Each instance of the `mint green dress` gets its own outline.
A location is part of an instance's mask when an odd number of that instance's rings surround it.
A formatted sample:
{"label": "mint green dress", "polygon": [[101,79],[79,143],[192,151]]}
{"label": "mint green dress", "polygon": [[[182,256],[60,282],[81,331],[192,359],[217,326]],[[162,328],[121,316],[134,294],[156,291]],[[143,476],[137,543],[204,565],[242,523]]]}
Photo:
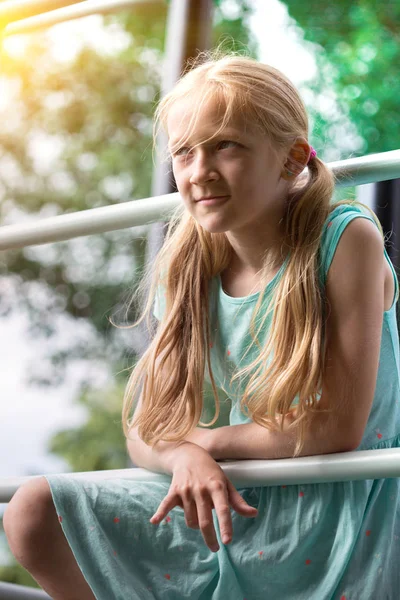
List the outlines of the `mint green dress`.
{"label": "mint green dress", "polygon": [[[158,527],[148,522],[167,493],[168,485],[125,480],[75,481],[67,475],[47,475],[61,526],[83,574],[98,600],[396,600],[400,597],[400,492],[399,479],[388,479],[318,484],[244,488],[239,491],[249,504],[258,508],[258,516],[252,519],[244,518],[231,510],[234,532],[232,544],[224,546],[219,537],[218,520],[213,516],[221,550],[214,554],[206,547],[200,531],[187,528],[182,508],[176,507]],[[258,294],[243,298],[232,298],[222,291],[220,279],[212,281],[211,308],[213,327],[212,363],[218,385],[226,399],[218,425],[247,423],[248,419],[239,409],[240,386],[230,385],[231,373],[240,362],[249,341],[248,327]],[[385,251],[395,279],[395,298],[391,307],[383,316],[379,369],[373,405],[359,450],[398,447],[400,442],[399,363],[399,340],[395,314],[398,286],[393,267]],[[372,218],[357,208],[344,204],[333,211],[325,225],[321,249],[321,285],[325,286],[326,276],[342,232],[353,218]],[[285,263],[266,289],[266,300],[285,269]],[[204,413],[205,419],[214,414],[209,394]],[[154,310],[159,317],[162,310],[162,297]]]}

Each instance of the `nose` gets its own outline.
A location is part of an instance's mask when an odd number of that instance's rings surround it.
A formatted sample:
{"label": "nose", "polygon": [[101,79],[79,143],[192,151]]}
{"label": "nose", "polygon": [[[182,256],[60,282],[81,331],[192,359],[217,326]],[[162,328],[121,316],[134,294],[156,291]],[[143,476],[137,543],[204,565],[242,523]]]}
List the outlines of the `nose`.
{"label": "nose", "polygon": [[205,183],[219,179],[219,174],[213,163],[212,157],[208,156],[205,152],[198,152],[193,160],[191,166],[192,170],[190,177],[190,183],[197,185],[201,185]]}

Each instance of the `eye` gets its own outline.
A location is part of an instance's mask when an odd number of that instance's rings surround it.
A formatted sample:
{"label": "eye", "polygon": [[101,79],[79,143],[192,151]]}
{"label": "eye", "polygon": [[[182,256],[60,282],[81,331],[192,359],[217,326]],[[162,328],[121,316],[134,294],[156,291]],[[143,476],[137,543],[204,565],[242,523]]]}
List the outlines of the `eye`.
{"label": "eye", "polygon": [[183,148],[179,148],[174,152],[171,154],[174,156],[179,156],[186,155],[189,151],[190,153],[190,148],[186,147],[181,147]]}
{"label": "eye", "polygon": [[230,146],[238,146],[240,145],[236,142],[232,140],[222,140],[217,144],[218,148],[222,148],[223,149]]}

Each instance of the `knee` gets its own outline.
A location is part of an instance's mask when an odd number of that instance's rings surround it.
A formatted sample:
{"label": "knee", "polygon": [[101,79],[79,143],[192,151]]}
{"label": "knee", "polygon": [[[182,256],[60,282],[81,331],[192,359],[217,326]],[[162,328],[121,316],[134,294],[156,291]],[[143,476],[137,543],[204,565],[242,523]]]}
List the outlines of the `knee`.
{"label": "knee", "polygon": [[49,486],[45,478],[41,477],[29,481],[21,486],[17,491],[8,505],[3,517],[3,525],[11,552],[21,564],[29,564],[36,559],[40,559],[40,550],[47,543],[56,522],[56,514]]}

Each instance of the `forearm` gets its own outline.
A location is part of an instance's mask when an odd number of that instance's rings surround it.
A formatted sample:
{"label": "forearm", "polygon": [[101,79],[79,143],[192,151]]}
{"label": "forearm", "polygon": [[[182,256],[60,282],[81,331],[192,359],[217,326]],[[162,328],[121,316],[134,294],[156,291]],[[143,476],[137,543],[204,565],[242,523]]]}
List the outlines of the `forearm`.
{"label": "forearm", "polygon": [[135,430],[131,430],[130,437],[127,441],[127,449],[129,456],[134,464],[139,467],[152,471],[160,473],[172,474],[175,457],[178,451],[184,451],[183,446],[192,445],[189,441],[183,440],[180,442],[167,442],[161,441],[156,443],[154,447],[147,445],[144,441],[140,439]]}
{"label": "forearm", "polygon": [[[292,418],[288,417],[282,431],[271,431],[256,423],[220,427],[210,431],[209,451],[214,460],[267,459],[289,458],[294,455],[298,432],[297,428],[288,429],[288,425],[292,422]],[[303,448],[299,456],[308,456],[353,450],[357,446],[342,435],[337,435],[336,427],[332,427],[325,415],[314,419],[306,436]]]}

